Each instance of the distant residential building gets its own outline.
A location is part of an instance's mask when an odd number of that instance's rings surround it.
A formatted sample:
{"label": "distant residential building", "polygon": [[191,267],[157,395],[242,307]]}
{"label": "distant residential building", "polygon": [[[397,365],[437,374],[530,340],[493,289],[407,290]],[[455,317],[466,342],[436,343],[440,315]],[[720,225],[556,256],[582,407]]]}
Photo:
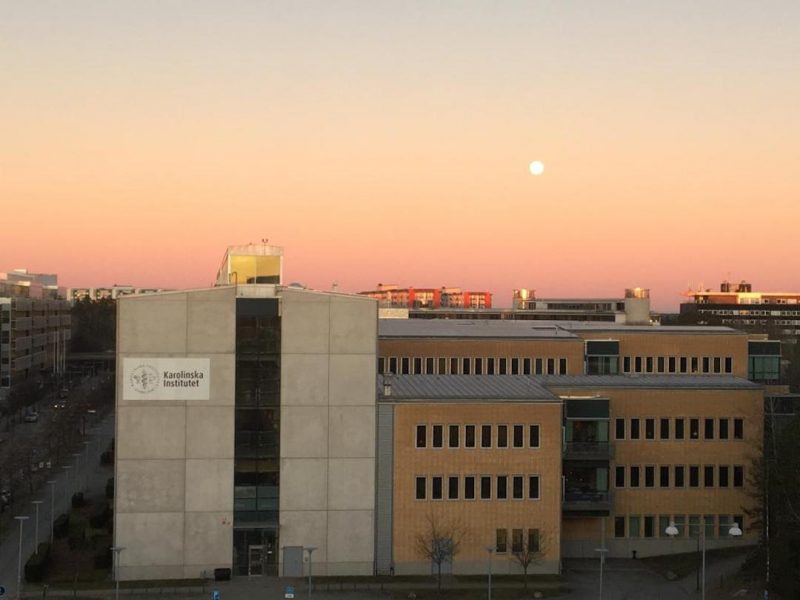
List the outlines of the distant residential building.
{"label": "distant residential building", "polygon": [[687,294],[692,301],[681,304],[680,313],[683,320],[689,319],[700,324],[724,325],[786,337],[797,337],[800,333],[800,292],[754,292],[750,283],[742,281],[736,285],[723,280],[719,291],[705,290],[691,291]]}
{"label": "distant residential building", "polygon": [[461,309],[487,309],[492,307],[492,294],[487,291],[464,291],[460,288],[456,287],[426,288],[416,288],[412,287],[402,288],[396,285],[379,283],[375,290],[358,292],[362,295],[377,299],[381,308],[438,309],[446,308]]}
{"label": "distant residential building", "polygon": [[94,301],[105,299],[110,299],[115,300],[122,296],[162,292],[170,290],[158,288],[140,288],[128,285],[115,285],[108,287],[95,287],[67,288],[66,297],[70,302],[75,302],[87,298]]}
{"label": "distant residential building", "polygon": [[0,273],[0,399],[4,399],[12,387],[39,373],[46,372],[63,372],[65,361],[65,348],[71,332],[70,304],[60,297],[56,274],[32,274],[22,268],[6,273]]}

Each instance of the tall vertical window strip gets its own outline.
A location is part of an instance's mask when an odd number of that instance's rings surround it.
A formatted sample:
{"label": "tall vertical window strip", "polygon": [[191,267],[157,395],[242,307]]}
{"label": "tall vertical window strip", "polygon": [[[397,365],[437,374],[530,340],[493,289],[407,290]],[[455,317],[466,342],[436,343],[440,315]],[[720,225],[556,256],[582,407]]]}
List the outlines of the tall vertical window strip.
{"label": "tall vertical window strip", "polygon": [[[236,362],[235,395],[234,472],[234,542],[237,556],[246,556],[246,544],[253,538],[275,550],[280,546],[278,540],[280,409],[280,347],[281,324],[277,299],[236,299]],[[247,574],[247,564],[237,561],[234,567],[237,574]],[[267,574],[277,575],[277,563],[267,565]],[[236,528],[247,522],[247,529]]]}

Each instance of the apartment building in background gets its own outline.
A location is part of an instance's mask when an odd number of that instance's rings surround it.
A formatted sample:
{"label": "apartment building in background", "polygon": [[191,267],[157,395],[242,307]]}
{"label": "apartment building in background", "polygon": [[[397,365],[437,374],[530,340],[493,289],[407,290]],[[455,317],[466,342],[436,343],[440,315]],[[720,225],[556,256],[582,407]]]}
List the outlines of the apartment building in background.
{"label": "apartment building in background", "polygon": [[396,285],[379,283],[375,290],[358,292],[359,294],[373,298],[378,301],[380,307],[386,309],[418,309],[424,311],[432,309],[471,309],[476,310],[492,308],[492,294],[487,291],[465,291],[457,287],[425,288],[416,288],[412,287],[402,288]]}
{"label": "apartment building in background", "polygon": [[71,331],[71,320],[69,303],[63,300],[56,275],[30,273],[22,268],[5,273],[0,273],[0,400],[5,399],[13,387],[35,376],[63,372],[65,363],[66,347]]}
{"label": "apartment building in background", "polygon": [[66,299],[72,303],[86,299],[96,301],[107,299],[116,300],[121,296],[162,292],[170,290],[159,288],[145,288],[126,285],[119,285],[115,284],[108,287],[85,287],[67,288],[66,293]]}

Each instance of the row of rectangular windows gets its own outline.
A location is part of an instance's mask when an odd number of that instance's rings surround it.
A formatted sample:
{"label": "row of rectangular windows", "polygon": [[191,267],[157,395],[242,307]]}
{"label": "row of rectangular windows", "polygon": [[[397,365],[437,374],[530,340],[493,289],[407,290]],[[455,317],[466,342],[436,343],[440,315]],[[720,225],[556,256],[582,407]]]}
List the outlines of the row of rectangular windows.
{"label": "row of rectangular windows", "polygon": [[744,487],[744,467],[740,465],[689,465],[688,470],[688,483],[686,477],[686,465],[647,465],[643,467],[637,465],[625,466],[615,466],[615,487],[620,488],[656,488],[656,471],[658,475],[658,487],[665,488],[671,487],[680,488],[688,487],[693,488],[701,488],[701,471],[702,473],[702,487],[708,488],[715,487],[726,488],[730,487],[739,488]]}
{"label": "row of rectangular windows", "polygon": [[[637,440],[641,439],[650,440],[658,439],[663,440],[685,440],[687,433],[685,428],[687,418],[681,417],[673,418],[665,417],[627,418],[617,417],[615,421],[615,440]],[[707,417],[709,418],[689,417],[688,440],[700,440],[702,420],[702,438],[706,440],[726,440],[731,439],[740,440],[744,439],[744,419],[724,417],[719,418]],[[644,431],[641,430],[642,421],[644,421]],[[656,426],[658,422],[658,433]]]}
{"label": "row of rectangular windows", "polygon": [[706,356],[701,357],[695,356],[659,356],[655,357],[649,356],[623,356],[623,373],[733,373],[733,359],[729,356],[724,357],[716,356],[712,357]]}
{"label": "row of rectangular windows", "polygon": [[[445,483],[446,485],[446,500],[473,500],[477,499],[486,500],[506,500],[510,498],[514,500],[540,500],[540,475],[499,475],[495,476],[483,475],[469,475],[463,476],[463,486],[461,476],[457,475],[447,476],[436,475],[432,476],[415,476],[415,500],[445,500]],[[527,476],[527,491],[524,483]]]}
{"label": "row of rectangular windows", "polygon": [[705,538],[711,538],[715,537],[724,538],[730,537],[729,531],[735,523],[744,532],[745,528],[743,515],[688,515],[688,528],[686,515],[659,515],[658,517],[650,515],[614,516],[614,537],[619,538],[652,538],[656,537],[667,538],[671,537],[665,532],[672,522],[678,530],[677,537],[685,537],[696,538],[700,536],[701,527],[705,527]]}
{"label": "row of rectangular windows", "polygon": [[[463,438],[461,430],[462,426],[457,424],[451,424],[447,426],[447,448],[456,449],[461,447],[462,439],[464,448],[476,448],[479,442],[481,448],[491,448],[493,443],[493,431],[496,427],[490,424],[476,425],[463,425]],[[510,443],[512,448],[540,448],[540,426],[536,424],[527,425],[517,424],[512,425],[498,424],[496,428],[496,436],[494,440],[497,448],[508,448]],[[415,448],[426,448],[430,444],[430,448],[443,448],[445,442],[444,437],[445,425],[441,424],[430,425],[430,442],[428,438],[428,424],[417,424],[415,431]],[[509,440],[509,427],[511,427],[511,435]],[[527,426],[527,437],[525,430]]]}
{"label": "row of rectangular windows", "polygon": [[566,375],[568,368],[567,358],[562,358],[474,357],[378,357],[378,372],[384,374],[443,374],[508,375]]}
{"label": "row of rectangular windows", "polygon": [[[527,530],[527,537],[524,529],[511,529],[511,552],[517,554],[525,552],[532,554],[541,551],[540,538],[540,532],[538,528]],[[496,540],[495,549],[496,553],[501,554],[508,552],[508,529],[496,529]]]}

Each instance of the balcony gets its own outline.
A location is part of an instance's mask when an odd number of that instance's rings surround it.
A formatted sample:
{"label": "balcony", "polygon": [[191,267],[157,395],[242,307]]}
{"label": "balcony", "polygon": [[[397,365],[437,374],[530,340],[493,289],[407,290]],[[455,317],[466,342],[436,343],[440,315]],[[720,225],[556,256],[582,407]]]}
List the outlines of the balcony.
{"label": "balcony", "polygon": [[563,514],[566,516],[608,516],[611,511],[612,499],[610,491],[602,491],[587,489],[568,489],[565,493],[562,505]]}
{"label": "balcony", "polygon": [[564,443],[564,460],[600,460],[607,461],[611,459],[613,455],[613,446],[608,442],[584,441],[573,441]]}

